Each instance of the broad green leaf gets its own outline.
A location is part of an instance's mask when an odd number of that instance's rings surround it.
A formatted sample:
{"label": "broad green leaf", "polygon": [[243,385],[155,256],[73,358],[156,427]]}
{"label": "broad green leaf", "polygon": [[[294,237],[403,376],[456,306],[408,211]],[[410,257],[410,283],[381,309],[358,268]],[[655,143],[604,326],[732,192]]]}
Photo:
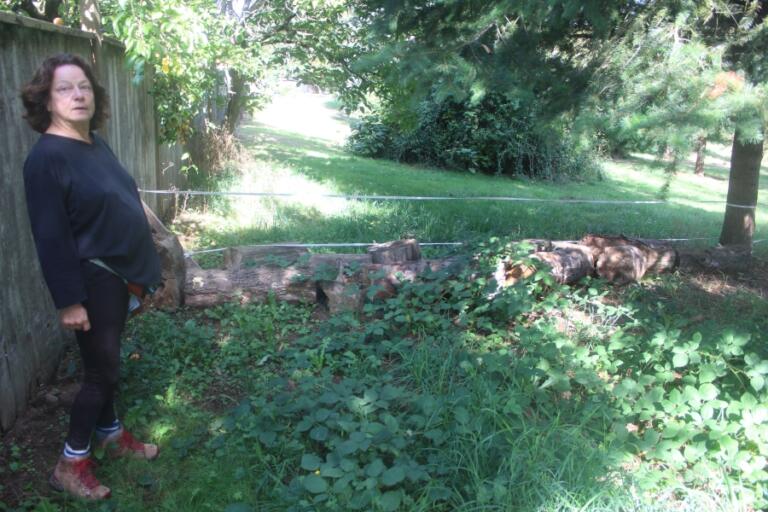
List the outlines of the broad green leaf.
{"label": "broad green leaf", "polygon": [[258,437],[259,441],[268,446],[272,446],[277,438],[277,433],[272,431],[265,431],[259,433]]}
{"label": "broad green leaf", "polygon": [[399,491],[390,491],[383,494],[379,500],[380,505],[382,510],[386,512],[390,512],[394,511],[398,509],[400,505],[402,497],[402,493]]}
{"label": "broad green leaf", "polygon": [[716,379],[717,375],[714,369],[707,365],[701,367],[698,377],[700,384],[709,383],[713,382]]}
{"label": "broad green leaf", "polygon": [[329,431],[327,427],[323,426],[317,426],[311,430],[309,435],[311,439],[318,441],[325,441],[328,437]]}
{"label": "broad green leaf", "polygon": [[747,408],[751,408],[758,404],[758,402],[755,396],[748,392],[746,392],[741,396],[740,401],[741,405]]}
{"label": "broad green leaf", "polygon": [[755,391],[759,391],[762,390],[765,385],[765,378],[761,375],[754,375],[750,380],[750,384]]}
{"label": "broad green leaf", "polygon": [[308,492],[315,494],[324,493],[327,490],[328,486],[326,482],[322,477],[312,474],[305,476],[303,480],[303,485]]}
{"label": "broad green leaf", "polygon": [[738,442],[729,436],[722,436],[718,441],[721,447],[725,450],[729,457],[733,457],[738,451],[739,447]]}
{"label": "broad green leaf", "polygon": [[322,461],[319,457],[313,454],[303,454],[301,461],[301,468],[309,471],[313,471],[319,468]]}
{"label": "broad green leaf", "polygon": [[405,477],[405,473],[404,469],[400,466],[394,466],[383,473],[381,477],[381,483],[386,486],[392,486],[397,484],[402,481]]}
{"label": "broad green leaf", "polygon": [[671,439],[676,437],[680,431],[680,425],[675,423],[668,423],[665,427],[661,433],[661,437],[665,439]]}
{"label": "broad green leaf", "polygon": [[346,440],[338,444],[337,450],[339,454],[343,456],[352,454],[359,449],[359,443],[351,440]]}
{"label": "broad green leaf", "polygon": [[683,397],[686,403],[692,404],[694,406],[700,404],[701,398],[698,390],[692,386],[686,386],[683,390]]}
{"label": "broad green leaf", "polygon": [[699,393],[702,400],[707,401],[713,400],[718,397],[719,392],[718,388],[714,385],[710,383],[704,383],[699,388]]}
{"label": "broad green leaf", "polygon": [[340,468],[329,464],[323,464],[320,469],[320,475],[324,477],[335,478],[339,478],[345,475],[344,471]]}
{"label": "broad green leaf", "polygon": [[678,353],[674,355],[673,359],[673,363],[674,367],[678,368],[683,367],[687,365],[689,359],[687,354],[685,353]]}
{"label": "broad green leaf", "polygon": [[341,493],[346,491],[349,487],[350,482],[355,478],[351,475],[346,475],[339,479],[334,483],[332,488],[334,493]]}
{"label": "broad green leaf", "polygon": [[386,468],[386,467],[380,458],[377,458],[369,464],[366,468],[365,472],[367,476],[375,478],[379,476]]}
{"label": "broad green leaf", "polygon": [[762,360],[754,366],[753,370],[763,375],[768,374],[768,360]]}

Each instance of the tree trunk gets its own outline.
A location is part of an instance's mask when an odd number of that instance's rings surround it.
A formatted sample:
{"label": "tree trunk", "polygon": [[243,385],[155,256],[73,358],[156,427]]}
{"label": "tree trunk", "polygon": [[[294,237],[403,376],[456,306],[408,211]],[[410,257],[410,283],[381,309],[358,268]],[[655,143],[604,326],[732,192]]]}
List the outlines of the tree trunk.
{"label": "tree trunk", "polygon": [[705,153],[707,142],[706,136],[701,136],[697,139],[696,148],[696,159],[694,171],[696,175],[701,176],[704,174],[704,163]]}
{"label": "tree trunk", "polygon": [[234,69],[230,69],[231,83],[231,89],[229,99],[227,104],[224,123],[227,130],[230,134],[233,134],[242,116],[247,99],[247,84],[244,76],[243,76]]}
{"label": "tree trunk", "polygon": [[97,0],[80,0],[79,4],[80,16],[81,30],[94,33],[99,34],[101,29],[101,18]]}
{"label": "tree trunk", "polygon": [[742,245],[751,246],[755,228],[755,211],[758,195],[759,174],[763,153],[763,147],[764,141],[748,142],[741,141],[741,133],[737,129],[733,140],[726,211],[719,242],[723,245]]}

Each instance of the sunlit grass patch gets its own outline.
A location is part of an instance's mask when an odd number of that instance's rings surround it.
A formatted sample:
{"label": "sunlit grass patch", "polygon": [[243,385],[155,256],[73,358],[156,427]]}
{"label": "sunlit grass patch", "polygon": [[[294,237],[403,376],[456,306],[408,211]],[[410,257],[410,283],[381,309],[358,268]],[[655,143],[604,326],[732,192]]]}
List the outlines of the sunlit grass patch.
{"label": "sunlit grass patch", "polygon": [[[305,118],[284,117],[275,125],[266,124],[275,120],[275,113],[245,123],[238,131],[251,157],[242,168],[241,176],[228,190],[298,194],[290,198],[230,197],[228,211],[210,214],[193,229],[178,228],[189,237],[188,249],[202,249],[232,245],[283,242],[326,243],[367,243],[413,236],[423,242],[462,242],[494,236],[576,239],[588,231],[651,238],[692,238],[690,246],[714,245],[719,237],[724,210],[727,182],[682,171],[670,176],[653,156],[637,155],[627,160],[604,162],[604,179],[593,181],[547,182],[492,177],[410,166],[352,156],[344,152],[337,139],[316,137],[305,125],[311,116],[324,115],[321,107],[308,109]],[[609,204],[482,201],[467,199],[478,196],[503,196],[540,199],[642,201],[665,199],[665,204]],[[407,201],[357,200],[321,197],[328,194],[369,195],[438,196],[461,198],[447,201]],[[768,232],[759,220],[768,214],[768,208],[758,206],[758,229],[755,239],[768,238]]]}

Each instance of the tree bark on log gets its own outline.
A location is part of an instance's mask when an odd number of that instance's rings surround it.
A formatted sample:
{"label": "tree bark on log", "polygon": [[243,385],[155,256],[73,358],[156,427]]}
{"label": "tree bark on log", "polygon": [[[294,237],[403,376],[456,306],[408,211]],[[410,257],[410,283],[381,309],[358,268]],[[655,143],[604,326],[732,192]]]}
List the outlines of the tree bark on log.
{"label": "tree bark on log", "polygon": [[530,258],[546,263],[550,268],[550,272],[557,282],[564,284],[570,284],[575,282],[594,273],[594,258],[589,248],[576,244],[565,242],[553,242],[554,251],[548,252],[536,252]]}
{"label": "tree bark on log", "polygon": [[[587,234],[579,242],[561,241],[523,240],[540,251],[533,252],[530,258],[547,264],[553,277],[561,284],[572,284],[587,276],[596,274],[615,284],[625,284],[639,280],[648,272],[657,273],[674,270],[680,263],[678,252],[667,244],[657,240],[632,239],[622,236],[606,236]],[[535,263],[502,261],[493,275],[500,287],[510,286],[532,275],[538,270]]]}
{"label": "tree bark on log", "polygon": [[183,249],[177,237],[165,227],[149,206],[142,202],[156,249],[160,258],[163,286],[152,295],[150,302],[157,307],[173,309],[184,303],[184,292],[186,276],[186,268]]}
{"label": "tree bark on log", "polygon": [[277,265],[269,265],[232,269],[203,269],[189,259],[185,287],[185,304],[194,307],[207,307],[240,298],[248,301],[258,299],[263,300],[273,293],[278,299],[290,301],[316,301],[316,288],[314,283],[307,279],[302,279],[303,273],[296,267],[283,268]]}
{"label": "tree bark on log", "polygon": [[647,272],[654,273],[658,273],[675,270],[679,264],[679,256],[677,250],[661,241],[649,239],[632,239],[622,236],[605,236],[592,234],[588,234],[583,237],[579,243],[584,246],[589,247],[596,263],[600,256],[608,247],[625,246],[632,246],[641,251],[645,259],[645,267]]}
{"label": "tree bark on log", "polygon": [[615,284],[622,285],[639,281],[645,275],[647,268],[645,255],[638,247],[631,245],[606,246],[596,261],[595,267],[597,275]]}
{"label": "tree bark on log", "polygon": [[421,257],[420,247],[415,239],[409,239],[394,241],[382,244],[375,244],[368,249],[368,253],[372,259],[372,263],[379,263],[383,264],[410,261],[418,261]]}
{"label": "tree bark on log", "polygon": [[[372,286],[375,298],[384,298],[394,295],[398,287],[405,281],[412,281],[428,268],[436,271],[450,264],[449,260],[422,260],[383,264],[373,263],[369,254],[312,254],[305,258],[286,265],[274,258],[262,257],[257,264],[243,264],[244,261],[253,261],[242,255],[229,257],[241,263],[230,268],[202,270],[194,261],[188,260],[185,289],[185,304],[194,307],[207,307],[237,299],[245,301],[262,300],[273,294],[277,299],[295,302],[317,302],[327,307],[331,313],[359,309]],[[232,249],[233,253],[264,253],[264,247],[254,248],[243,247]],[[300,255],[302,251],[296,250],[292,256]]]}

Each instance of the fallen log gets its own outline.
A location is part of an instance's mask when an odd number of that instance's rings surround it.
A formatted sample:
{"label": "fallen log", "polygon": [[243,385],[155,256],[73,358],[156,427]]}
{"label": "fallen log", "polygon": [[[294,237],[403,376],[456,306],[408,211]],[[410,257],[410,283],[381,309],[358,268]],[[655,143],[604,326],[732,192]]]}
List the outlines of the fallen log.
{"label": "fallen log", "polygon": [[237,299],[247,300],[256,299],[266,299],[271,293],[281,300],[294,301],[315,301],[316,293],[314,283],[302,278],[302,271],[294,266],[285,268],[275,265],[229,269],[202,269],[193,260],[188,260],[187,273],[185,285],[184,304],[193,307],[207,307]]}
{"label": "fallen log", "polygon": [[562,284],[570,284],[575,282],[594,273],[594,260],[591,251],[587,248],[583,246],[566,242],[553,242],[554,249],[550,252],[536,252],[530,258],[541,261],[549,266],[549,271],[556,281]]}
{"label": "fallen log", "polygon": [[399,240],[381,244],[375,244],[368,249],[368,253],[371,257],[373,263],[383,264],[392,263],[398,263],[408,261],[417,261],[421,259],[421,253],[419,245],[415,239],[408,239],[406,240]]}
{"label": "fallen log", "polygon": [[[206,307],[233,300],[262,300],[273,294],[278,300],[321,303],[331,311],[359,310],[366,298],[381,299],[393,296],[404,282],[412,281],[428,269],[436,271],[454,264],[454,260],[423,260],[418,242],[412,239],[372,245],[365,254],[312,254],[300,247],[250,246],[229,248],[223,251],[224,268],[203,269],[191,259],[185,259],[179,241],[145,205],[147,216],[161,261],[164,287],[151,298],[155,306],[170,309],[180,306]],[[529,277],[545,266],[558,283],[571,284],[594,273],[614,283],[623,284],[639,280],[647,272],[659,272],[675,268],[680,260],[676,250],[658,241],[630,239],[622,236],[604,236],[588,234],[580,242],[533,239],[521,241],[532,249],[529,259],[522,261],[501,261],[494,276],[500,287],[509,286]]]}
{"label": "fallen log", "polygon": [[597,275],[615,284],[622,285],[639,281],[645,274],[647,270],[646,256],[638,247],[631,245],[606,246],[597,258],[596,265],[596,271]]}
{"label": "fallen log", "polygon": [[[680,263],[679,253],[672,247],[658,240],[632,239],[622,236],[607,236],[587,234],[578,242],[567,241],[523,240],[535,249],[530,256],[530,260],[537,260],[546,264],[554,278],[561,284],[572,284],[589,275],[597,275],[615,284],[625,284],[638,281],[647,273],[657,273],[674,270]],[[530,261],[501,261],[494,275],[500,287],[510,286],[533,275],[538,269],[536,264]]]}
{"label": "fallen log", "polygon": [[[370,292],[372,298],[392,297],[404,282],[412,281],[428,269],[437,271],[453,263],[452,260],[421,260],[418,244],[414,239],[374,247],[366,254],[310,254],[304,248],[281,247],[237,247],[226,249],[224,256],[224,268],[203,269],[190,259],[187,263],[187,272],[184,290],[185,304],[194,307],[206,307],[236,299],[244,301],[262,300],[271,295],[281,300],[297,302],[317,302],[327,307],[331,313],[359,309]],[[375,258],[387,263],[373,262]]]}
{"label": "fallen log", "polygon": [[[565,284],[572,284],[585,277],[594,273],[594,261],[591,251],[586,247],[567,241],[557,241],[525,240],[524,242],[533,246],[537,251],[532,253],[527,261],[501,261],[493,275],[501,287],[510,286],[530,277],[540,269],[541,265],[537,265],[536,261],[543,263],[558,283]],[[541,250],[543,247],[550,250]]]}
{"label": "fallen log", "polygon": [[675,270],[680,262],[679,255],[676,249],[661,241],[649,239],[633,239],[622,236],[610,236],[587,234],[578,243],[584,246],[589,247],[596,263],[600,256],[608,247],[625,246],[632,246],[636,248],[642,253],[645,260],[645,272],[658,273]]}

